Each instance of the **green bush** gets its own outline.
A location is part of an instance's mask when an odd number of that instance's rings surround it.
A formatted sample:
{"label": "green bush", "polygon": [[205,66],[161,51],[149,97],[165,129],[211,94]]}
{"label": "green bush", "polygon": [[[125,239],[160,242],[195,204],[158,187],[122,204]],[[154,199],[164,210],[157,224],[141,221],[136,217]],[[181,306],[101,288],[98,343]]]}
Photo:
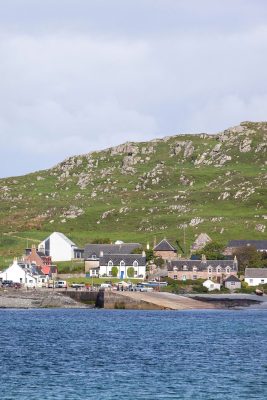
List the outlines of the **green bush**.
{"label": "green bush", "polygon": [[129,267],[127,270],[127,276],[130,278],[134,277],[134,268],[133,267]]}
{"label": "green bush", "polygon": [[112,277],[117,277],[118,273],[118,268],[115,266],[113,266],[111,270]]}

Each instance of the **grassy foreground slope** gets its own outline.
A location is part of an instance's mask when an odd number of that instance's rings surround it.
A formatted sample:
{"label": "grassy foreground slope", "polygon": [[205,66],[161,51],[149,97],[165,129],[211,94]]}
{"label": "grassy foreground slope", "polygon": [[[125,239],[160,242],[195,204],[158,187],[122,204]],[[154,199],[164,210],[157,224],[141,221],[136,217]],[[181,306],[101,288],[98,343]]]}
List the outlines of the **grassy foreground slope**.
{"label": "grassy foreground slope", "polygon": [[185,236],[187,249],[199,233],[206,232],[215,240],[224,243],[229,239],[266,238],[267,214],[267,123],[244,122],[237,126],[215,135],[200,134],[196,135],[189,134],[173,136],[142,143],[128,143],[102,151],[69,158],[53,168],[19,177],[0,179],[0,255],[5,262],[14,255],[20,254],[25,246],[30,245],[44,238],[53,231],[62,231],[80,246],[96,238],[105,237],[127,241],[153,242],[155,235],[157,240],[166,237],[172,240],[179,239],[182,244]]}

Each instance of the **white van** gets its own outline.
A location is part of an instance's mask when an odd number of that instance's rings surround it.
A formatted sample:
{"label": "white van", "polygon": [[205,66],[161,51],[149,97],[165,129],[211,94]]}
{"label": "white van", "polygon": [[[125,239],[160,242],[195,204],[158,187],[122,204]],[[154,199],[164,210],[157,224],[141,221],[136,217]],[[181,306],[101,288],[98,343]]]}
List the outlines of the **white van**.
{"label": "white van", "polygon": [[67,288],[67,282],[62,280],[58,280],[60,281],[56,281],[55,284],[55,288]]}

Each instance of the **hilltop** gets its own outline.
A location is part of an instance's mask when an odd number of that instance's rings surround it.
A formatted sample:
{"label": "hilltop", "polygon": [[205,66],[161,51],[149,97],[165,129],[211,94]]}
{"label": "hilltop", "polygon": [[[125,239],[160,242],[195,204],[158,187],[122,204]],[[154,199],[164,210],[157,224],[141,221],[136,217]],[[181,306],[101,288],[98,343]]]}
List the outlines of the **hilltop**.
{"label": "hilltop", "polygon": [[267,196],[267,122],[243,122],[239,125],[214,135],[203,134],[182,134],[140,143],[130,142],[101,151],[70,157],[52,168],[19,177],[0,179],[0,197],[1,201],[0,220],[0,256],[7,258],[34,242],[44,238],[53,231],[61,231],[81,246],[93,239],[107,237],[113,240],[119,239],[152,243],[155,236],[157,240],[166,237],[172,240],[178,239],[182,244],[185,236],[187,250],[197,234],[207,232],[213,239],[225,244],[228,239],[266,238],[267,214],[266,200]]}

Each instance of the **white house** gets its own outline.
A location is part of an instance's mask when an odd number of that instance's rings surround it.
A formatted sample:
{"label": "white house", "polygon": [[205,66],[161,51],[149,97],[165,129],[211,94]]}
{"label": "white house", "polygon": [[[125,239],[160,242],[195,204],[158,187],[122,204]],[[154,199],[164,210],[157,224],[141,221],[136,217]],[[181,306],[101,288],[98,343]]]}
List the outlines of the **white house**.
{"label": "white house", "polygon": [[[144,251],[143,254],[124,254],[126,255],[120,254],[105,254],[99,258],[99,267],[98,272],[99,276],[103,276],[110,277],[112,276],[112,268],[115,267],[117,268],[117,278],[122,279],[126,279],[132,277],[134,278],[145,279],[146,273],[146,257]],[[133,277],[129,272],[129,268],[133,269]],[[92,274],[97,271],[93,268]]]}
{"label": "white house", "polygon": [[77,247],[74,242],[67,238],[63,233],[58,232],[54,232],[38,245],[38,250],[42,252],[47,256],[51,256],[53,262],[60,261],[71,261],[74,257],[74,251]]}
{"label": "white house", "polygon": [[19,283],[26,286],[31,287],[37,287],[39,284],[38,275],[33,275],[28,268],[24,267],[24,268],[20,265],[18,263],[16,258],[15,258],[12,265],[10,266],[4,271],[0,274],[0,280],[4,281],[5,280],[9,280],[14,282],[12,283]]}
{"label": "white house", "polygon": [[245,273],[245,282],[250,286],[257,286],[263,284],[267,284],[267,268],[246,268]]}
{"label": "white house", "polygon": [[208,279],[209,280],[204,281],[203,284],[204,287],[208,288],[208,291],[219,290],[220,290],[220,286],[222,286],[218,283],[215,283],[212,281]]}

